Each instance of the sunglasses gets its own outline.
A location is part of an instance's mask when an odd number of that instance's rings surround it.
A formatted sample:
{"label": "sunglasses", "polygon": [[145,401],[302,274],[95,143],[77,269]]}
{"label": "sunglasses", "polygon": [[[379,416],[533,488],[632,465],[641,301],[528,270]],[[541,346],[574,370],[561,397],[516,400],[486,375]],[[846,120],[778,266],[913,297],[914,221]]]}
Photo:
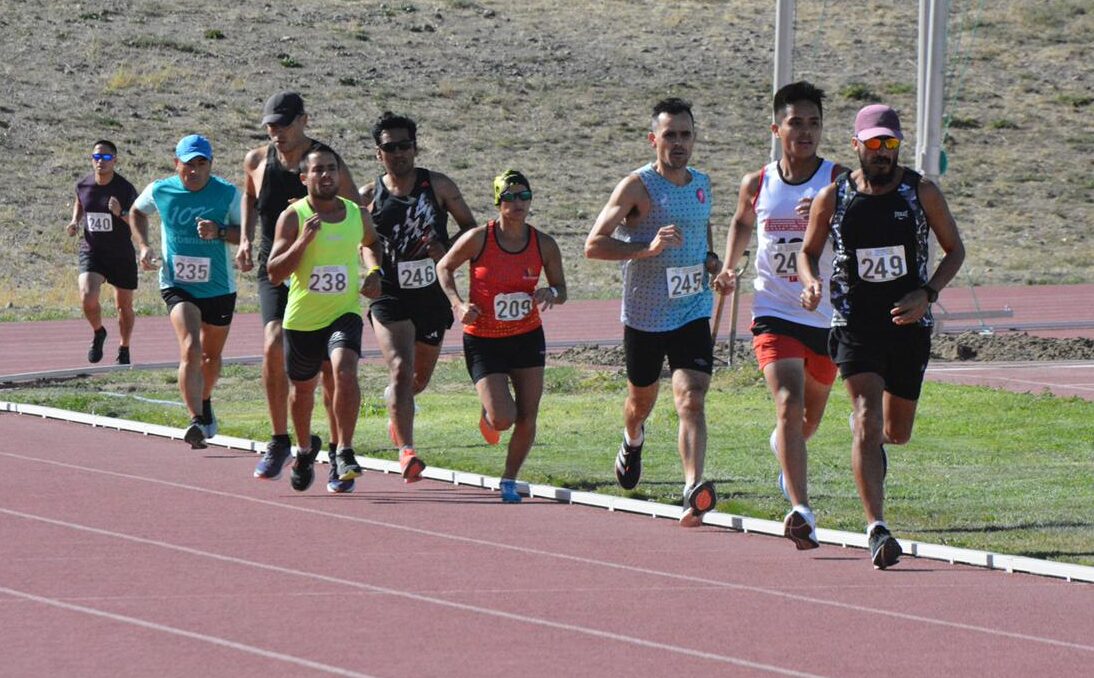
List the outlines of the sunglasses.
{"label": "sunglasses", "polygon": [[509,192],[500,193],[499,198],[501,202],[511,202],[516,200],[529,201],[533,198],[533,192],[529,189],[515,193]]}
{"label": "sunglasses", "polygon": [[867,140],[859,140],[867,150],[876,151],[883,147],[887,150],[895,150],[899,148],[902,141],[894,137],[882,138],[875,137]]}
{"label": "sunglasses", "polygon": [[110,161],[114,159],[115,155],[111,153],[93,153],[91,156],[93,160],[98,161]]}
{"label": "sunglasses", "polygon": [[378,147],[381,151],[389,153],[393,152],[397,150],[401,151],[405,151],[413,148],[415,144],[415,140],[408,139],[395,142],[388,142],[379,144]]}

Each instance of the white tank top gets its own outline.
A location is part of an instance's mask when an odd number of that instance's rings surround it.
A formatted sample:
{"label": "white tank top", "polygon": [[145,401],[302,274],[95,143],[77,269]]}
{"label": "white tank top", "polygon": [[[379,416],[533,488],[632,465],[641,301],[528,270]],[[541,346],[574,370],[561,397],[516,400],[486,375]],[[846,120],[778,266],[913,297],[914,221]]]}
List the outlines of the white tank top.
{"label": "white tank top", "polygon": [[802,308],[800,298],[802,287],[797,272],[797,257],[808,223],[808,218],[798,215],[794,208],[802,198],[812,198],[823,188],[832,182],[833,162],[823,159],[814,174],[806,181],[799,184],[789,184],[781,178],[777,162],[768,163],[761,171],[759,190],[754,201],[758,244],[755,262],[757,276],[754,282],[755,294],[752,311],[752,317],[772,316],[807,326],[829,328],[832,312],[828,283],[831,277],[833,256],[830,242],[826,242],[819,263],[823,294],[822,300],[815,311],[808,311]]}

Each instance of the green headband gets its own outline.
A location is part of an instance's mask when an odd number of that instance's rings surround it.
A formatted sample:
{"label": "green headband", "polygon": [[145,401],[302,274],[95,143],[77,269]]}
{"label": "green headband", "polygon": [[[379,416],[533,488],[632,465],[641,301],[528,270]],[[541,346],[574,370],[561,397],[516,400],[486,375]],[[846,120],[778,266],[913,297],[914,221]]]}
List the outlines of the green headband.
{"label": "green headband", "polygon": [[494,203],[497,207],[501,204],[500,195],[511,185],[520,184],[525,186],[530,189],[531,187],[527,179],[521,172],[511,169],[506,169],[502,174],[495,177],[493,181],[494,199]]}

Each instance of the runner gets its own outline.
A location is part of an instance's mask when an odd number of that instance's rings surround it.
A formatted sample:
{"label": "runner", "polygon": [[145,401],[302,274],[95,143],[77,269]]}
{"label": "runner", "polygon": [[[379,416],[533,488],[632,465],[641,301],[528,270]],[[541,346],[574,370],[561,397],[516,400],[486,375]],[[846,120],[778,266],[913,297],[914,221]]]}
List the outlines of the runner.
{"label": "runner", "polygon": [[[857,112],[852,147],[859,157],[860,169],[842,173],[833,184],[820,191],[811,207],[808,228],[797,260],[802,283],[801,304],[807,311],[817,309],[823,297],[823,283],[818,262],[830,234],[834,251],[834,268],[830,283],[833,312],[830,348],[853,404],[852,468],[866,515],[871,560],[875,568],[884,569],[897,563],[903,551],[884,521],[883,508],[887,458],[883,444],[902,445],[910,440],[918,400],[930,353],[932,319],[930,308],[940,290],[954,278],[963,263],[965,251],[958,229],[939,187],[897,162],[902,136],[898,114],[888,106],[873,103]],[[928,276],[928,238],[932,231],[946,256]]]}
{"label": "runner", "polygon": [[[324,362],[330,362],[334,376],[332,405],[335,427],[330,435],[339,445],[330,462],[338,481],[353,481],[362,471],[355,458],[352,442],[360,407],[360,391],[357,379],[362,327],[359,293],[374,298],[379,292],[379,268],[372,248],[377,236],[356,203],[339,195],[342,161],[336,153],[326,148],[315,148],[305,155],[301,178],[307,189],[307,197],[290,205],[279,218],[267,265],[270,282],[275,285],[289,279],[289,296],[283,323],[286,348],[286,366],[290,384],[290,409],[299,448],[289,476],[292,488],[300,492],[307,490],[314,478],[313,466],[321,447],[320,437],[311,434],[311,418],[314,405],[314,392]],[[359,257],[369,269],[362,283],[358,268]]]}
{"label": "runner", "polygon": [[68,236],[76,236],[82,223],[83,235],[78,244],[79,256],[78,281],[83,313],[93,330],[93,338],[88,353],[88,362],[95,363],[101,362],[107,331],[102,322],[100,294],[102,284],[108,281],[114,288],[114,296],[118,317],[120,340],[116,363],[126,365],[131,363],[130,341],[135,321],[133,295],[138,283],[136,256],[132,241],[132,234],[127,218],[137,193],[132,184],[116,171],[117,151],[115,144],[108,140],[98,140],[91,147],[92,172],[76,184],[72,218],[66,228]]}
{"label": "runner", "polygon": [[[516,485],[516,477],[535,440],[539,404],[544,386],[545,340],[539,313],[566,301],[566,289],[560,249],[554,239],[526,222],[533,196],[529,181],[520,172],[508,170],[494,179],[494,202],[499,208],[499,218],[464,233],[436,266],[440,283],[464,326],[464,350],[467,367],[482,403],[480,429],[491,444],[497,444],[499,432],[513,428],[500,487],[502,502],[515,503],[522,501]],[[466,262],[470,262],[468,302],[463,301],[456,287],[455,271]],[[541,272],[545,272],[547,284],[537,288]]]}
{"label": "runner", "polygon": [[180,348],[178,375],[179,388],[192,420],[183,437],[194,449],[206,448],[205,440],[216,435],[218,424],[211,404],[211,395],[220,374],[222,351],[228,335],[236,301],[236,284],[227,243],[239,243],[240,225],[240,192],[226,180],[212,175],[213,153],[210,142],[203,136],[192,134],[182,138],[176,146],[175,175],[149,184],[136,200],[131,211],[131,222],[138,241],[141,266],[146,270],[154,270],[153,252],[148,243],[148,215],[159,212],[161,225],[162,266],[159,273],[161,294],[167,305]]}
{"label": "runner", "polygon": [[[770,130],[780,140],[781,159],[743,177],[726,247],[726,261],[713,286],[724,295],[736,288],[735,270],[755,228],[758,243],[752,315],[753,346],[757,360],[776,405],[776,425],[770,436],[770,446],[781,466],[778,485],[792,505],[784,520],[784,533],[801,551],[818,547],[815,518],[808,499],[806,442],[818,429],[837,370],[827,351],[828,331],[831,321],[831,306],[826,294],[814,312],[801,308],[796,254],[807,226],[809,205],[815,195],[845,169],[816,155],[823,128],[823,91],[804,81],[785,85],[773,97],[774,122]],[[822,279],[831,277],[831,250],[828,246],[820,259]]]}
{"label": "runner", "polygon": [[713,348],[709,328],[713,300],[708,282],[721,268],[721,261],[713,251],[710,219],[712,200],[709,177],[688,166],[696,135],[690,103],[673,97],[655,104],[648,138],[657,158],[620,181],[594,224],[584,246],[588,258],[622,261],[624,343],[629,391],[625,402],[623,439],[616,461],[616,477],[623,489],[632,489],[640,482],[644,424],[656,402],[664,358],[668,356],[675,405],[679,418],[678,448],[685,476],[683,526],[692,527],[702,524],[702,514],[716,506],[714,483],[702,481],[707,437],[705,401],[713,365]]}
{"label": "runner", "polygon": [[438,283],[435,264],[451,246],[446,222],[451,214],[462,232],[476,224],[456,184],[444,174],[417,167],[416,123],[412,119],[385,112],[372,128],[377,158],[386,171],[360,190],[360,202],[370,211],[383,245],[383,274],[381,295],[370,304],[369,317],[389,371],[389,384],[384,393],[389,415],[389,436],[399,449],[403,478],[408,483],[419,480],[425,465],[416,454],[413,440],[414,396],[425,389],[433,374],[446,330],[453,325],[452,309]]}
{"label": "runner", "polygon": [[[253,269],[252,252],[256,220],[260,221],[262,238],[258,252],[257,286],[264,329],[263,364],[262,373],[273,436],[252,475],[260,479],[278,479],[291,452],[291,444],[288,432],[288,379],[285,369],[282,323],[288,296],[288,286],[271,284],[266,270],[278,218],[290,203],[306,195],[306,187],[301,181],[299,166],[306,152],[316,148],[329,148],[307,136],[306,129],[309,119],[302,98],[296,92],[279,92],[268,99],[264,107],[262,122],[271,143],[248,151],[244,161],[244,199],[242,205],[243,233],[235,261],[242,271]],[[324,401],[332,437],[336,430],[331,403],[333,380],[328,363],[324,363],[322,383]],[[340,196],[356,200],[356,187],[345,164],[340,163]],[[338,481],[333,475],[333,463],[327,489],[332,492],[351,492],[355,481]],[[338,443],[332,439],[330,451],[332,460]]]}

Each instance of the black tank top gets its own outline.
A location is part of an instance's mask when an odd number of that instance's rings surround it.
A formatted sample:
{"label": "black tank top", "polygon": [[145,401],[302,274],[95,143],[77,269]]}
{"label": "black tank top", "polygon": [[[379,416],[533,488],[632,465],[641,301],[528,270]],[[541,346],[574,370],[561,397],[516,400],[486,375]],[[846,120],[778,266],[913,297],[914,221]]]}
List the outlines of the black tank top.
{"label": "black tank top", "polygon": [[135,254],[130,227],[123,217],[115,216],[110,212],[108,204],[111,197],[116,197],[120,204],[123,215],[129,212],[138,195],[136,189],[119,173],[115,172],[110,183],[100,187],[96,182],[94,174],[89,174],[77,183],[76,188],[77,197],[84,211],[83,236],[80,242],[80,251],[94,251],[97,256],[106,258],[110,257],[132,259]]}
{"label": "black tank top", "polygon": [[[266,277],[266,265],[274,238],[277,221],[280,215],[289,205],[290,201],[304,197],[307,193],[307,189],[301,181],[298,167],[286,168],[280,161],[275,147],[272,142],[268,147],[262,182],[256,201],[256,208],[260,221],[262,237],[258,252],[258,276]],[[312,140],[309,150],[319,149],[332,152],[330,148],[318,141]]]}
{"label": "black tank top", "polygon": [[376,178],[371,213],[376,230],[383,245],[383,271],[381,297],[428,297],[446,306],[447,300],[436,281],[424,288],[412,289],[401,289],[399,283],[399,262],[409,262],[428,258],[427,245],[430,241],[438,241],[447,248],[451,242],[447,228],[448,212],[441,208],[434,193],[428,168],[416,168],[415,186],[407,196],[395,196],[385,187],[382,174]]}
{"label": "black tank top", "polygon": [[[921,175],[905,167],[901,181],[893,190],[881,195],[869,195],[858,192],[848,170],[836,179],[836,209],[831,222],[834,256],[831,292],[833,307],[833,326],[845,326],[850,329],[872,331],[897,331],[901,327],[892,323],[890,311],[894,304],[906,294],[923,286],[927,280],[929,226],[918,199],[918,188]],[[917,325],[930,326],[933,320],[928,312]]]}

